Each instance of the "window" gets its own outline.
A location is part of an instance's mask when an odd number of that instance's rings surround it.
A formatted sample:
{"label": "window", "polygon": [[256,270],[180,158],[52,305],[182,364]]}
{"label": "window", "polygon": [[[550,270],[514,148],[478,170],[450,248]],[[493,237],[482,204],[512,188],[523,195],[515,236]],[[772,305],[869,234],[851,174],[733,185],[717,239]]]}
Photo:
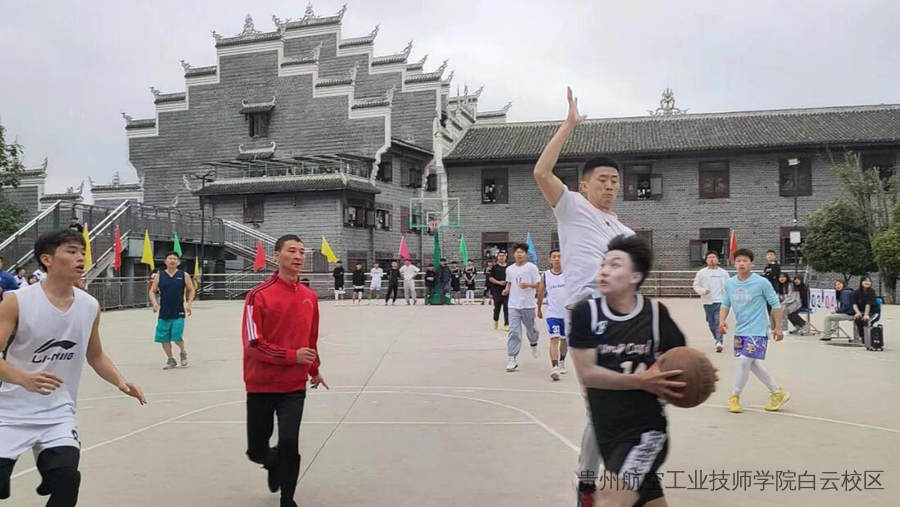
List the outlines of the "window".
{"label": "window", "polygon": [[426,183],[426,191],[433,192],[437,191],[437,174],[432,173],[427,176]]}
{"label": "window", "polygon": [[657,199],[662,197],[662,175],[658,174],[652,174],[652,165],[648,164],[630,164],[624,166],[624,178],[625,182],[624,193],[624,200],[629,201],[640,200]]}
{"label": "window", "polygon": [[391,182],[393,177],[393,173],[392,160],[389,155],[384,155],[380,163],[376,179],[383,182]]}
{"label": "window", "polygon": [[[781,259],[781,264],[786,265],[804,264],[804,260],[802,254],[802,247],[807,235],[805,227],[780,227]],[[797,245],[792,245],[790,239],[790,233],[795,230],[799,230],[801,242]]]}
{"label": "window", "polygon": [[560,249],[560,245],[559,236],[558,232],[553,232],[552,231],[550,240],[551,250],[558,249]]}
{"label": "window", "polygon": [[387,231],[391,230],[391,226],[392,214],[390,209],[376,209],[374,213],[374,228],[377,230],[383,230]]}
{"label": "window", "polygon": [[344,209],[344,226],[351,227],[362,228],[366,226],[366,210],[364,206],[353,204],[347,204]]}
{"label": "window", "polygon": [[402,206],[400,210],[400,222],[401,220],[400,228],[402,233],[407,233],[411,232],[409,225],[409,220],[410,210],[408,207]]}
{"label": "window", "polygon": [[401,185],[413,188],[418,188],[422,186],[422,179],[423,177],[422,168],[416,165],[408,165],[401,175]]}
{"label": "window", "polygon": [[502,169],[482,169],[482,203],[491,203],[508,204],[508,170],[504,168]]}
{"label": "window", "polygon": [[364,250],[347,250],[347,262],[345,268],[345,277],[351,275],[357,264],[361,265],[364,271],[368,271],[367,262],[368,252]]}
{"label": "window", "polygon": [[797,190],[796,196],[812,196],[812,185],[811,162],[810,158],[797,158],[798,164],[794,167],[789,164],[790,159],[781,159],[779,162],[780,167],[779,172],[779,188],[780,196],[785,197],[792,197],[795,195],[794,188],[794,182],[795,168],[796,166]]}
{"label": "window", "polygon": [[249,196],[244,198],[243,217],[244,223],[260,223],[264,222],[264,214],[265,209],[264,205],[265,201],[264,196]]}
{"label": "window", "polygon": [[703,228],[699,230],[699,239],[690,240],[689,245],[689,259],[692,264],[701,264],[705,263],[705,257],[707,252],[714,251],[718,253],[720,259],[727,259],[727,249],[730,237],[730,228]]}
{"label": "window", "polygon": [[500,251],[507,251],[509,244],[509,232],[482,232],[482,250],[484,259],[496,259],[497,255]]}
{"label": "window", "polygon": [[897,157],[896,153],[892,152],[872,152],[868,153],[863,153],[861,157],[861,164],[863,170],[877,169],[882,180],[886,182],[893,176]]}
{"label": "window", "polygon": [[727,161],[716,161],[714,162],[701,162],[699,165],[699,196],[704,199],[725,198],[729,198],[729,165]]}
{"label": "window", "polygon": [[248,122],[249,132],[250,137],[267,137],[268,135],[270,119],[270,114],[270,111],[249,113],[245,115]]}

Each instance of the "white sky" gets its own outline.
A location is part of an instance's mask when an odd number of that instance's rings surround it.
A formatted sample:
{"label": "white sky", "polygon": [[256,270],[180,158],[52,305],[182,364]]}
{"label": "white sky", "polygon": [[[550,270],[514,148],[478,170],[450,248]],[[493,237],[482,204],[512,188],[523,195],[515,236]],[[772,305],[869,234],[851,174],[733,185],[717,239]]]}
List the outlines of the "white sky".
{"label": "white sky", "polygon": [[[446,58],[456,71],[453,88],[485,86],[480,108],[493,109],[513,100],[509,121],[561,118],[565,114],[564,85],[574,86],[583,111],[592,118],[641,115],[657,106],[662,88],[674,88],[678,106],[694,112],[707,112],[900,102],[900,3],[889,0],[827,1],[607,1],[457,0],[450,2],[399,0],[351,0],[343,24],[343,37],[363,36],[381,22],[375,54],[395,53],[413,38],[412,62],[428,52],[427,72]],[[245,14],[253,15],[258,30],[273,30],[272,16],[301,18],[306,4],[298,1],[198,1],[160,0],[153,2],[90,1],[30,2],[0,0],[0,122],[7,128],[7,140],[16,139],[24,146],[29,167],[50,157],[47,191],[57,191],[91,178],[106,183],[118,169],[126,182],[137,178],[128,158],[122,110],[139,119],[155,116],[149,85],[168,93],[185,89],[180,58],[197,67],[216,63],[211,29],[228,36],[240,32]],[[314,3],[316,14],[332,15],[342,3],[330,0]]]}

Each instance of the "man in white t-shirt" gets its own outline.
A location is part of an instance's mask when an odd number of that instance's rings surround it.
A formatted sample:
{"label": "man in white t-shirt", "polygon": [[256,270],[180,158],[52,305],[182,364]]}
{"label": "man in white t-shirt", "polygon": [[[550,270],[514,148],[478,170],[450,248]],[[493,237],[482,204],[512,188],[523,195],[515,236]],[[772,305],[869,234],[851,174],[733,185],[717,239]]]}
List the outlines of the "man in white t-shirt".
{"label": "man in white t-shirt", "polygon": [[693,282],[693,289],[701,298],[701,302],[704,308],[707,323],[715,341],[714,345],[716,352],[721,353],[723,349],[723,337],[719,330],[719,314],[723,297],[725,283],[729,278],[728,272],[720,267],[718,254],[714,251],[709,251],[706,255],[706,262],[707,266],[698,271]]}
{"label": "man in white t-shirt", "polygon": [[[566,373],[565,364],[567,349],[565,320],[567,316],[567,311],[565,307],[565,275],[562,271],[561,262],[561,253],[557,248],[550,251],[550,260],[551,268],[542,273],[538,292],[537,313],[538,319],[546,317],[550,340],[551,380],[556,381],[560,380],[560,375]],[[545,314],[542,307],[546,297],[547,309]]]}
{"label": "man in white t-shirt", "polygon": [[410,305],[410,301],[411,299],[414,306],[417,302],[417,298],[415,288],[415,278],[420,271],[420,269],[412,263],[410,259],[406,258],[404,261],[404,265],[399,270],[403,280],[404,288],[404,295],[407,305]]}
{"label": "man in white t-shirt", "polygon": [[[633,231],[619,221],[612,209],[618,194],[620,183],[618,164],[611,159],[600,157],[590,158],[582,165],[578,192],[570,191],[553,172],[564,145],[583,118],[578,112],[577,103],[570,87],[567,91],[568,111],[566,119],[545,147],[534,168],[534,177],[541,192],[551,206],[556,217],[562,258],[562,267],[566,274],[566,306],[570,310],[581,301],[599,296],[596,286],[599,270],[608,249],[609,241],[619,235],[634,235]],[[578,474],[578,505],[593,503],[600,466],[600,455],[590,418],[587,418],[582,440]]]}
{"label": "man in white t-shirt", "polygon": [[528,247],[524,244],[516,244],[514,248],[514,254],[515,264],[506,267],[506,286],[502,292],[502,296],[508,296],[509,319],[508,344],[508,362],[506,372],[514,372],[518,367],[517,358],[521,345],[521,329],[524,324],[531,349],[532,356],[537,358],[538,331],[535,327],[536,301],[536,291],[540,283],[540,273],[535,265],[527,261],[528,253]]}
{"label": "man in white t-shirt", "polygon": [[380,297],[379,292],[382,287],[382,280],[384,272],[380,265],[376,263],[370,271],[370,299],[369,304],[371,304],[371,299],[376,299]]}

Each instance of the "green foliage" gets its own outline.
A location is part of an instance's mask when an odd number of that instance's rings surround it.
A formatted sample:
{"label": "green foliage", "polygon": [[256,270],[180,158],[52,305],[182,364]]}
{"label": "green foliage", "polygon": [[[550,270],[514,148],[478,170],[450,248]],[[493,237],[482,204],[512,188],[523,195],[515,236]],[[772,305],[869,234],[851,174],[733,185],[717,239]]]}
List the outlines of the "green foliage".
{"label": "green foliage", "polygon": [[818,271],[841,273],[847,281],[852,276],[865,275],[877,269],[873,256],[867,231],[863,225],[862,213],[851,201],[839,200],[827,204],[808,217],[809,224],[808,232],[803,248],[803,256],[812,268]]}

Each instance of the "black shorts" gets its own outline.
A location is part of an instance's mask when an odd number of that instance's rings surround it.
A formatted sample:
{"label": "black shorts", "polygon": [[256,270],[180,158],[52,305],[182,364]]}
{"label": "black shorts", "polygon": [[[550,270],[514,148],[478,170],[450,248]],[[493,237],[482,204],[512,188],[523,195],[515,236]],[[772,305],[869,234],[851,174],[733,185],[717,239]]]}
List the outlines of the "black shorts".
{"label": "black shorts", "polygon": [[668,450],[668,434],[664,431],[648,430],[641,433],[636,433],[619,437],[611,441],[599,444],[599,448],[606,470],[615,474],[624,486],[638,493],[639,499],[635,506],[642,506],[648,502],[664,496],[663,489],[657,472],[665,460]]}
{"label": "black shorts", "polygon": [[334,290],[343,290],[344,285],[341,283],[336,282],[334,286]]}

